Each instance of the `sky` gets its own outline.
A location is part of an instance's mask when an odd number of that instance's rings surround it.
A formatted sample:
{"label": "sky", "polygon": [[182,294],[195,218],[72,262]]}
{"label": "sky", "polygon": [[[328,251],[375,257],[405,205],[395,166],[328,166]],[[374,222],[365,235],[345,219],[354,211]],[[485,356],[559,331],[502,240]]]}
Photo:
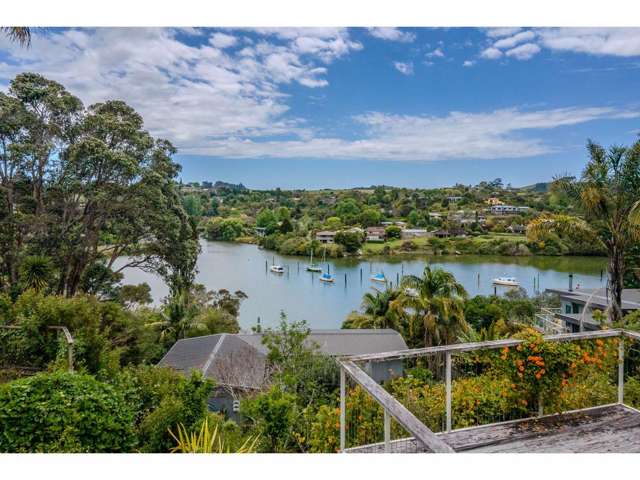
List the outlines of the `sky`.
{"label": "sky", "polygon": [[155,136],[168,139],[179,149],[176,159],[182,166],[181,181],[223,180],[257,188],[343,188],[384,184],[416,188],[478,183],[499,177],[517,187],[547,180],[562,173],[579,174],[587,159],[585,145],[589,138],[606,145],[633,143],[640,130],[640,28],[271,28],[242,29],[184,28],[36,29],[30,48],[22,48],[0,37],[0,88],[6,90],[13,76],[24,71],[37,72],[61,83],[87,105],[109,99],[123,99],[143,115],[146,128]]}

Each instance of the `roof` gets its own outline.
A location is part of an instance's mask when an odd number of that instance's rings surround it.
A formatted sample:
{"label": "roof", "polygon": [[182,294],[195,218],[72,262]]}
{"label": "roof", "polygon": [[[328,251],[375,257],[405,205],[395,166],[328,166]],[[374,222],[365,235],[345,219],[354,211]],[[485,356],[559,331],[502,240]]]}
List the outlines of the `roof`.
{"label": "roof", "polygon": [[325,236],[333,236],[337,233],[334,231],[320,231],[316,233],[316,235]]}
{"label": "roof", "polygon": [[[241,333],[239,334],[218,334],[178,340],[157,365],[171,367],[184,374],[188,374],[195,369],[202,372],[205,377],[216,380],[220,384],[245,388],[259,388],[264,380],[265,374],[267,349],[262,343],[263,333]],[[307,342],[316,346],[321,353],[333,356],[372,354],[406,349],[407,345],[399,333],[391,329],[341,329],[339,330],[311,330]]]}
{"label": "roof", "polygon": [[[571,291],[562,289],[547,289],[548,292],[555,293],[565,298],[579,303],[588,304],[593,307],[607,308],[609,304],[610,293],[608,293],[606,288],[589,289],[585,288],[575,289]],[[640,289],[624,289],[622,292],[622,310],[633,310],[640,309]]]}

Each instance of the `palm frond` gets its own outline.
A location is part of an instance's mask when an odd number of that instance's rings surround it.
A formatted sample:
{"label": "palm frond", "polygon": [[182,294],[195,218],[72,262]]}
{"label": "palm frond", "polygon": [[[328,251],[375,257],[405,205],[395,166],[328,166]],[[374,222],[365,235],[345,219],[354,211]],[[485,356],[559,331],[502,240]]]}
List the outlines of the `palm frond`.
{"label": "palm frond", "polygon": [[28,48],[31,43],[31,29],[28,27],[0,27],[0,30],[12,41],[23,47]]}

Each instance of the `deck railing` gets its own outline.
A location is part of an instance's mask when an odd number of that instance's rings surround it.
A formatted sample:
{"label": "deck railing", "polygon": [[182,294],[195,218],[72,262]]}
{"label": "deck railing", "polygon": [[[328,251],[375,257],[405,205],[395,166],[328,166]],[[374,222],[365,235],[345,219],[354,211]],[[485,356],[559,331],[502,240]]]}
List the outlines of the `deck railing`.
{"label": "deck railing", "polygon": [[561,320],[556,317],[561,312],[561,308],[542,308],[539,313],[535,313],[535,320],[534,325],[545,333],[550,334],[568,333],[568,330]]}
{"label": "deck railing", "polygon": [[[52,330],[59,332],[62,336],[64,340],[67,347],[67,358],[68,368],[69,372],[74,372],[74,339],[67,327],[63,326],[48,326],[47,329]],[[23,327],[18,325],[0,325],[0,330],[19,331],[23,329]]]}
{"label": "deck railing", "polygon": [[[472,343],[465,343],[356,356],[339,358],[341,371],[340,406],[340,451],[358,450],[362,445],[347,444],[347,383],[351,382],[362,388],[377,404],[384,411],[383,442],[376,443],[378,451],[391,452],[394,448],[392,437],[391,419],[398,423],[402,431],[411,434],[413,441],[423,447],[412,451],[443,452],[454,452],[452,448],[444,442],[438,432],[452,432],[454,423],[452,404],[452,395],[454,362],[454,358],[465,358],[464,354],[475,352],[516,347],[525,341],[516,338]],[[433,362],[434,371],[440,369],[440,388],[444,382],[444,413],[441,426],[436,419],[430,428],[412,412],[410,406],[405,405],[382,386],[375,382],[365,371],[369,371],[371,363],[384,362],[391,363],[401,361],[405,363],[418,359],[424,359],[429,357],[440,359]],[[640,340],[640,333],[618,329],[587,332],[544,335],[544,340],[548,342],[572,342],[614,338]],[[611,396],[592,407],[616,403],[624,405],[625,379],[625,342],[618,342],[617,372],[610,372],[607,390]],[[514,418],[488,418],[486,425],[544,415],[544,399],[540,398],[535,408],[524,413],[522,417]],[[633,371],[640,372],[640,350],[636,349],[633,353],[636,364]]]}

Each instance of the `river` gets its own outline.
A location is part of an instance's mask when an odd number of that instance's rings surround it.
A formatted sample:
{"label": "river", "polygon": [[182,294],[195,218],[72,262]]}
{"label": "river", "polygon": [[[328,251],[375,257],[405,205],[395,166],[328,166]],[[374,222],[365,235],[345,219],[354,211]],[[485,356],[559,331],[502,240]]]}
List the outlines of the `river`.
{"label": "river", "polygon": [[[601,272],[606,266],[605,259],[594,257],[516,257],[494,256],[443,256],[381,257],[369,259],[346,258],[329,260],[321,264],[326,272],[327,266],[335,277],[334,285],[317,281],[320,274],[307,272],[305,267],[309,259],[282,256],[270,251],[261,250],[256,245],[203,241],[198,266],[197,281],[214,290],[225,288],[231,291],[242,290],[249,296],[241,305],[240,316],[241,327],[248,330],[255,325],[259,316],[263,327],[276,326],[282,310],[290,320],[306,320],[311,328],[324,329],[339,328],[349,312],[359,308],[363,294],[380,285],[370,280],[372,274],[382,272],[394,286],[402,274],[421,274],[426,262],[450,271],[464,286],[471,296],[481,294],[486,295],[494,292],[493,279],[500,276],[515,276],[529,294],[534,294],[534,281],[542,291],[546,288],[567,288],[569,272],[574,274],[574,284],[585,288],[604,286],[607,273],[601,280]],[[168,293],[167,287],[159,277],[136,269],[125,269],[124,283],[137,283],[146,282],[151,286],[154,303],[158,304]],[[285,266],[285,274],[275,274],[265,268],[273,262]]]}

